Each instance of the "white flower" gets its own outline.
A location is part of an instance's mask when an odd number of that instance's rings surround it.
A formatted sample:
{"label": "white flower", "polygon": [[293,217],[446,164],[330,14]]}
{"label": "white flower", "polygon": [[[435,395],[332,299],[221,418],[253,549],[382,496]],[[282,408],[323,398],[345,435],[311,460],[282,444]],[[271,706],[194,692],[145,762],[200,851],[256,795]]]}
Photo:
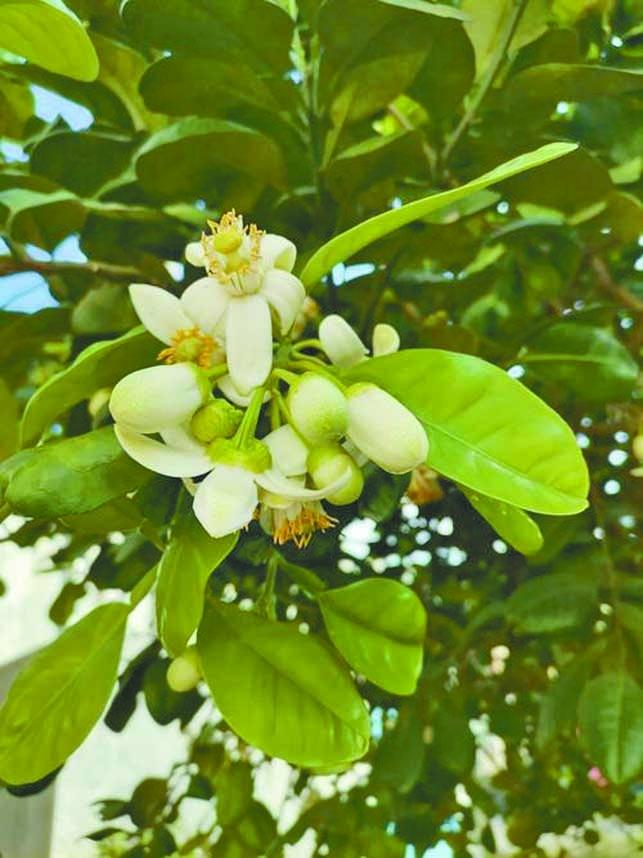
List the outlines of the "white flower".
{"label": "white flower", "polygon": [[394,397],[374,384],[359,383],[350,387],[346,392],[349,416],[347,435],[349,440],[363,453],[385,471],[396,474],[406,473],[426,461],[429,447],[428,437],[422,425],[412,413]]}
{"label": "white flower", "polygon": [[261,232],[253,224],[245,228],[242,218],[233,211],[225,214],[218,223],[209,220],[212,235],[203,235],[201,242],[188,244],[185,256],[192,265],[205,267],[209,275],[209,281],[216,296],[213,300],[224,336],[229,372],[235,387],[243,396],[264,383],[271,370],[273,345],[271,310],[276,314],[281,335],[285,334],[292,326],[305,298],[305,290],[299,279],[291,273],[296,257],[296,247],[284,237]]}
{"label": "white flower", "polygon": [[221,337],[217,335],[216,328],[223,309],[218,292],[209,278],[205,277],[190,285],[179,299],[164,289],[143,283],[130,284],[129,291],[134,308],[140,320],[150,333],[168,346],[159,353],[159,358],[169,363],[192,361],[205,368],[223,361]]}
{"label": "white flower", "polygon": [[[319,326],[319,338],[323,350],[334,365],[344,368],[349,368],[361,362],[367,356],[368,350],[356,332],[341,316],[334,314],[324,318]],[[381,323],[376,325],[373,332],[372,345],[373,356],[377,357],[395,352],[400,348],[400,340],[399,335],[394,327],[388,324]]]}
{"label": "white flower", "polygon": [[210,384],[203,370],[191,363],[179,363],[168,366],[155,366],[142,369],[128,374],[117,383],[110,396],[109,406],[112,416],[117,423],[137,432],[152,433],[164,430],[185,422],[206,402],[210,395]]}
{"label": "white flower", "polygon": [[[325,496],[327,490],[306,489],[299,480],[288,479],[279,468],[279,461],[272,461],[270,450],[272,443],[270,436],[263,440],[267,443],[252,442],[248,449],[236,450],[232,442],[223,440],[207,445],[198,442],[190,433],[187,426],[176,426],[160,432],[162,442],[116,423],[115,431],[120,444],[128,455],[148,469],[167,476],[187,478],[207,475],[196,487],[193,504],[194,513],[206,531],[213,537],[221,537],[247,526],[254,516],[259,499],[259,491],[271,497],[283,498],[287,503],[313,501]],[[341,485],[340,481],[329,489],[334,491]],[[288,470],[287,456],[283,458],[284,467]]]}

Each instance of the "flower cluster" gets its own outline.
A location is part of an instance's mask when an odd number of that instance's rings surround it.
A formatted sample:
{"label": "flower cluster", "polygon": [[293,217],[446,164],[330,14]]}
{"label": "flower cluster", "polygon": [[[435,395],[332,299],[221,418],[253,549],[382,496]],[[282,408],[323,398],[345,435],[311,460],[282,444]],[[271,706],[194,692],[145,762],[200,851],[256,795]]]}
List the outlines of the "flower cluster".
{"label": "flower cluster", "polygon": [[[307,544],[315,531],[332,527],[336,521],[321,504],[343,505],[355,502],[363,489],[362,467],[369,459],[389,473],[404,474],[426,460],[429,442],[419,421],[399,401],[372,383],[343,384],[339,371],[365,360],[368,350],[353,329],[337,314],[321,320],[318,339],[295,341],[293,332],[304,328],[301,317],[306,295],[301,281],[292,274],[297,252],[291,241],[246,225],[233,210],[216,222],[209,222],[210,232],[185,249],[188,262],[206,269],[206,275],[189,286],[179,299],[164,289],[142,283],[129,286],[133,305],[144,327],[165,345],[157,357],[164,363],[128,374],[113,389],[109,403],[117,438],[128,455],[154,472],[182,479],[193,495],[194,513],[209,534],[218,538],[247,526],[254,517],[278,544],[291,540],[300,547]],[[397,332],[390,325],[377,325],[373,333],[373,355],[392,353],[400,347]],[[257,438],[264,422],[271,430]]]}

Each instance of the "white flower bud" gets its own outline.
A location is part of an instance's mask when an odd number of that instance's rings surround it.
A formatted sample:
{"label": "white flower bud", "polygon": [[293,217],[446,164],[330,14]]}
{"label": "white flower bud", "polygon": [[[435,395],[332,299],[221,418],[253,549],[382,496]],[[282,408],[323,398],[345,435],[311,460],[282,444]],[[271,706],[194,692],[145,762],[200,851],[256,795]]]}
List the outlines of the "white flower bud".
{"label": "white flower bud", "polygon": [[376,325],[373,331],[373,355],[376,357],[390,354],[399,350],[400,346],[400,338],[398,332],[392,325],[381,323]]}
{"label": "white flower bud", "polygon": [[306,372],[290,386],[287,402],[293,424],[302,436],[311,444],[323,444],[340,439],[346,432],[348,421],[348,410],[345,396],[331,380],[314,372]]}
{"label": "white flower bud", "polygon": [[185,249],[185,257],[189,264],[195,267],[205,267],[207,261],[205,251],[201,242],[190,242]]}
{"label": "white flower bud", "polygon": [[349,477],[339,489],[326,496],[327,501],[335,505],[344,505],[352,503],[358,499],[361,494],[364,484],[364,480],[362,472],[350,455],[337,445],[326,445],[313,449],[308,458],[308,469],[315,487],[322,489],[327,488],[348,473]]}
{"label": "white flower bud", "polygon": [[374,384],[359,383],[352,386],[347,392],[349,418],[348,437],[359,449],[381,468],[390,473],[399,474],[408,472],[418,465],[426,461],[429,445],[425,430],[415,416],[395,398]]}
{"label": "white flower bud", "polygon": [[168,668],[166,676],[168,686],[174,691],[180,693],[190,691],[198,684],[201,679],[201,671],[199,657],[196,648],[192,646],[187,649],[182,655],[172,660]]}
{"label": "white flower bud", "polygon": [[360,362],[367,353],[367,349],[353,328],[339,315],[331,315],[324,318],[319,326],[319,337],[322,348],[333,364],[344,368],[352,366]]}
{"label": "white flower bud", "polygon": [[137,432],[149,434],[184,423],[206,402],[210,394],[210,385],[204,372],[191,362],[149,367],[131,373],[119,381],[112,391],[109,407],[115,422]]}

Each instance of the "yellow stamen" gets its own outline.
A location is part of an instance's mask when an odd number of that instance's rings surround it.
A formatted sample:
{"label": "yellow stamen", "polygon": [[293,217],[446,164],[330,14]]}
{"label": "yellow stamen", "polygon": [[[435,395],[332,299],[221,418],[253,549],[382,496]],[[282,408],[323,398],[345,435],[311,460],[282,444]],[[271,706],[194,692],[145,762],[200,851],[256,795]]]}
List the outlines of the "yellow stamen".
{"label": "yellow stamen", "polygon": [[218,345],[217,340],[203,332],[197,327],[177,331],[171,339],[171,345],[159,352],[158,359],[168,364],[186,361],[193,362],[204,368],[209,368]]}
{"label": "yellow stamen", "polygon": [[320,504],[303,504],[295,517],[289,517],[286,511],[274,510],[274,517],[273,540],[278,546],[292,540],[299,549],[307,547],[316,531],[324,531],[333,527],[337,524],[338,520],[328,515]]}
{"label": "yellow stamen", "polygon": [[[211,231],[210,235],[202,233],[201,242],[207,261],[207,273],[217,278],[220,282],[227,283],[240,287],[240,277],[252,271],[260,257],[260,238],[265,233],[254,224],[244,225],[243,217],[232,210],[221,216],[219,221],[208,220],[208,225]],[[251,247],[244,247],[244,240],[247,236]]]}

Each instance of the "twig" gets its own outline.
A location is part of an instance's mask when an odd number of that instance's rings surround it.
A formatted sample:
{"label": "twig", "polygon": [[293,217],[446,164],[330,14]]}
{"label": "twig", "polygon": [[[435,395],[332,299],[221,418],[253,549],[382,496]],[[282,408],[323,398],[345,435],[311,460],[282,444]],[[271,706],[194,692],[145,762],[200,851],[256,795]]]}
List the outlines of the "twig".
{"label": "twig", "polygon": [[[29,257],[21,259],[5,255],[0,257],[0,276],[29,271],[38,273],[46,277],[58,275],[63,276],[67,274],[86,273],[95,276],[100,276],[108,280],[123,281],[141,280],[142,273],[136,268],[116,265],[108,263],[90,261],[85,263],[46,261],[35,260]],[[168,285],[145,275],[146,282],[161,286]]]}
{"label": "twig", "polygon": [[603,259],[597,255],[593,255],[590,260],[591,266],[595,274],[598,285],[606,292],[625,306],[638,312],[643,312],[643,301],[634,295],[627,289],[617,284],[613,279],[608,267]]}

